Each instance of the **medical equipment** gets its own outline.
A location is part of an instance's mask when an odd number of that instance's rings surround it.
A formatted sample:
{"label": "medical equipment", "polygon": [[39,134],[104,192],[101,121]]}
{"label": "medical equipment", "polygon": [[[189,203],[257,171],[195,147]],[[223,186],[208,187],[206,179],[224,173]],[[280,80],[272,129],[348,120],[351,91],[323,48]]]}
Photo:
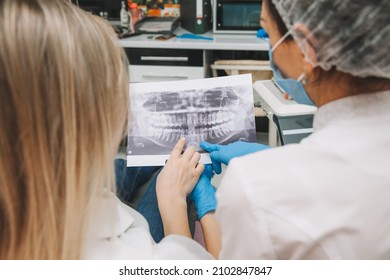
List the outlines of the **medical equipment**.
{"label": "medical equipment", "polygon": [[255,92],[259,95],[261,106],[267,114],[268,118],[272,120],[276,124],[281,145],[292,143],[298,143],[305,137],[313,132],[313,117],[318,107],[299,104],[293,100],[287,99],[284,92],[271,80],[256,81],[253,86]]}

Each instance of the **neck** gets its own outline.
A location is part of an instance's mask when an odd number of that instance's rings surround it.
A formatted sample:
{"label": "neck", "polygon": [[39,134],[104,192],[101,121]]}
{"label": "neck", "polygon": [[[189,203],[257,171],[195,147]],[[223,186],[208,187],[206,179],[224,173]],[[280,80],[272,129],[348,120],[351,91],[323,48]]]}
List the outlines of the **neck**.
{"label": "neck", "polygon": [[346,97],[360,94],[377,92],[381,91],[390,90],[390,80],[386,79],[368,77],[370,78],[365,78],[355,77],[349,74],[333,70],[327,71],[319,70],[316,72],[322,72],[316,74],[312,81],[305,85],[309,93],[310,97],[318,107],[319,107],[333,101]]}

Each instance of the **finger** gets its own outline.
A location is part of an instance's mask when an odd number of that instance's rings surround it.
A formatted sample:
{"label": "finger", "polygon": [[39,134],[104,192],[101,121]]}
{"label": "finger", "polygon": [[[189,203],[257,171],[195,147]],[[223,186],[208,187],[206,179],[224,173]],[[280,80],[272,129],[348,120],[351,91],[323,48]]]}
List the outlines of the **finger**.
{"label": "finger", "polygon": [[212,160],[212,166],[214,170],[215,173],[217,174],[221,174],[222,170],[221,163],[216,161]]}
{"label": "finger", "polygon": [[200,153],[199,152],[195,152],[192,157],[190,161],[191,164],[195,166],[198,164],[201,157]]}
{"label": "finger", "polygon": [[204,164],[200,163],[198,163],[198,164],[195,168],[195,174],[198,178],[198,180],[201,175],[205,167],[204,168]]}
{"label": "finger", "polygon": [[190,161],[194,154],[195,154],[196,150],[194,147],[191,146],[187,148],[184,152],[182,156],[183,159]]}
{"label": "finger", "polygon": [[212,178],[214,174],[213,175],[213,170],[212,165],[208,164],[206,165],[205,166],[203,173],[204,174],[209,178],[211,179]]}
{"label": "finger", "polygon": [[207,152],[219,151],[220,147],[221,146],[217,144],[213,144],[206,142],[203,141],[199,143],[200,147],[203,149]]}
{"label": "finger", "polygon": [[204,172],[212,172],[212,165],[210,164],[205,164],[205,167]]}
{"label": "finger", "polygon": [[221,162],[219,158],[219,152],[213,152],[211,153],[210,154],[210,158],[212,162],[212,166],[216,174],[221,174],[222,171]]}
{"label": "finger", "polygon": [[185,138],[180,138],[182,139],[179,139],[172,151],[170,157],[175,158],[179,158],[181,155],[183,151],[185,144],[186,143]]}
{"label": "finger", "polygon": [[211,160],[214,161],[221,163],[225,163],[223,164],[228,165],[230,159],[229,156],[226,151],[214,151],[216,152],[211,152],[210,155]]}

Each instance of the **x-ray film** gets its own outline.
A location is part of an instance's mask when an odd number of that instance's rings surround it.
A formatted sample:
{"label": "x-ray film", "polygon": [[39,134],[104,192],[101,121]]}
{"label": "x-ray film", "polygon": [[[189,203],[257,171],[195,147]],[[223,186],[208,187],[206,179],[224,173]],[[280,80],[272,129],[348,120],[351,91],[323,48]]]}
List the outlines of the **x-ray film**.
{"label": "x-ray film", "polygon": [[130,85],[130,99],[131,105],[127,154],[127,166],[160,166],[164,165],[177,141],[182,137],[186,138],[187,146],[194,146],[201,154],[201,162],[206,164],[211,162],[208,154],[199,147],[199,142],[204,141],[217,144],[227,144],[238,140],[256,142],[255,120],[253,110],[253,92],[251,74],[197,80],[144,83],[135,83]]}

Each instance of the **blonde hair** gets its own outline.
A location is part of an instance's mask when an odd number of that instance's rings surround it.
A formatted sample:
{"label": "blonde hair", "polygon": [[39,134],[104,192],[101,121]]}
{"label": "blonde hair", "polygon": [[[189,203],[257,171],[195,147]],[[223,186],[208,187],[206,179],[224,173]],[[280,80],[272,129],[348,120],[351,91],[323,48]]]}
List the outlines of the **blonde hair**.
{"label": "blonde hair", "polygon": [[0,259],[76,259],[81,257],[83,240],[89,215],[93,212],[94,199],[104,190],[114,185],[113,157],[126,128],[128,112],[128,78],[123,51],[119,46],[112,30],[104,21],[84,12],[66,0],[0,0],[0,182]]}

